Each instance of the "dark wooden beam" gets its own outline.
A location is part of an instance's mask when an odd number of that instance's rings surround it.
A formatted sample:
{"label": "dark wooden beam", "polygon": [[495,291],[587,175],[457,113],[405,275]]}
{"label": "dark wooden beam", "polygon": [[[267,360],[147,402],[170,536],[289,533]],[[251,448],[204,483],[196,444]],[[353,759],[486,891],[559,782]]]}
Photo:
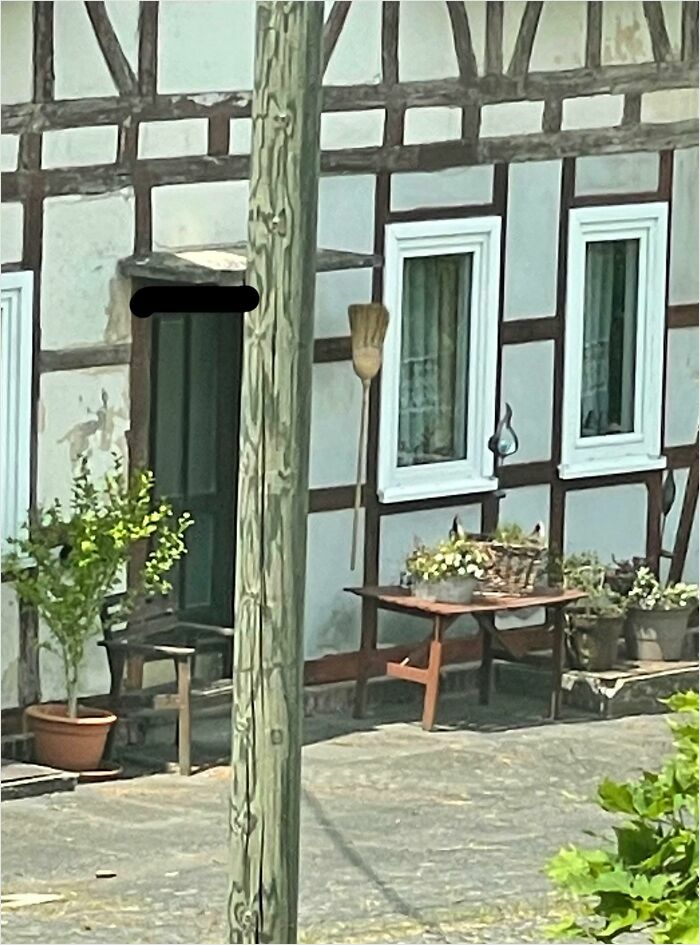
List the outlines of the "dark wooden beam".
{"label": "dark wooden beam", "polygon": [[138,90],[137,80],[123,50],[113,27],[103,0],[85,0],[84,4],[94,32],[103,55],[106,65],[119,93],[123,95],[135,95]]}
{"label": "dark wooden beam", "polygon": [[521,21],[510,64],[508,68],[508,74],[512,77],[524,76],[528,71],[536,33],[543,7],[543,0],[527,0]]}
{"label": "dark wooden beam", "polygon": [[352,360],[352,347],[351,336],[344,336],[321,338],[317,338],[314,342],[314,363],[328,363],[346,361]]}
{"label": "dark wooden beam", "polygon": [[667,310],[667,328],[672,329],[677,328],[698,327],[699,321],[699,307],[697,303],[689,304],[669,306]]}
{"label": "dark wooden beam", "polygon": [[131,343],[122,344],[87,346],[70,349],[52,350],[41,351],[39,357],[39,370],[43,373],[74,370],[103,366],[124,365],[129,364],[131,356]]}
{"label": "dark wooden beam", "polygon": [[470,82],[477,77],[477,67],[467,10],[462,0],[447,0],[447,9],[450,20],[456,57],[460,76],[465,82]]}
{"label": "dark wooden beam", "polygon": [[647,493],[646,546],[645,556],[651,568],[658,575],[661,550],[662,485],[662,472],[658,471],[648,474],[646,481]]}
{"label": "dark wooden beam", "polygon": [[[55,80],[54,71],[54,3],[45,1],[33,3],[33,100],[37,103],[46,103],[53,101]],[[3,132],[9,131],[4,126]]]}
{"label": "dark wooden beam", "polygon": [[556,340],[559,336],[561,323],[558,318],[551,316],[547,317],[520,319],[502,322],[501,339],[503,344],[521,344],[539,341]]}
{"label": "dark wooden beam", "polygon": [[229,151],[230,139],[230,120],[228,115],[225,111],[221,111],[212,115],[208,121],[208,137],[207,154],[214,156],[220,156],[227,155]]}
{"label": "dark wooden beam", "polygon": [[699,7],[697,0],[683,0],[682,7],[682,41],[681,56],[683,61],[688,62],[698,62],[698,29]]}
{"label": "dark wooden beam", "polygon": [[638,125],[641,120],[641,93],[629,93],[624,96],[624,101],[622,121],[622,125]]}
{"label": "dark wooden beam", "polygon": [[351,0],[335,0],[332,7],[329,15],[324,25],[322,59],[322,71],[325,72],[333,52],[336,46],[350,9]]}
{"label": "dark wooden beam", "polygon": [[490,0],[486,4],[486,26],[485,71],[488,76],[501,76],[503,72],[503,0]]}
{"label": "dark wooden beam", "polygon": [[602,30],[602,0],[588,0],[587,7],[586,42],[586,53],[585,60],[587,69],[598,69],[601,64]]}
{"label": "dark wooden beam", "polygon": [[139,4],[138,35],[139,39],[138,50],[138,88],[139,96],[146,99],[155,100],[157,93],[158,30],[158,24],[159,4],[158,0],[142,0]]}
{"label": "dark wooden beam", "polygon": [[671,47],[662,6],[659,0],[643,0],[643,9],[649,31],[655,61],[662,62],[670,60],[672,56]]}
{"label": "dark wooden beam", "polygon": [[688,468],[692,466],[698,451],[697,440],[695,443],[669,447],[664,448],[663,455],[666,457],[669,468],[677,469]]}

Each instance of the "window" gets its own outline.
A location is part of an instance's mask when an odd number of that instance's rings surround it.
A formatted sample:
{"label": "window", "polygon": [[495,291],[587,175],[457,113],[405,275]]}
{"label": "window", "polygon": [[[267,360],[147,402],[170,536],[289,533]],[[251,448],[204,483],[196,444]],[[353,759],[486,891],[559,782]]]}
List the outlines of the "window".
{"label": "window", "polygon": [[661,203],[581,208],[571,210],[569,228],[569,263],[566,310],[564,395],[560,476],[568,478],[661,468],[666,464],[661,454],[661,428],[667,222],[667,204]]}
{"label": "window", "polygon": [[494,425],[497,350],[500,255],[500,218],[484,218],[402,223],[386,227],[385,300],[391,318],[385,343],[382,381],[378,481],[379,497],[384,503],[494,489],[493,458],[486,447]]}
{"label": "window", "polygon": [[31,412],[32,340],[32,272],[2,273],[0,281],[0,346],[2,401],[1,481],[2,485],[2,551],[7,551],[6,538],[16,536],[27,515],[29,505]]}

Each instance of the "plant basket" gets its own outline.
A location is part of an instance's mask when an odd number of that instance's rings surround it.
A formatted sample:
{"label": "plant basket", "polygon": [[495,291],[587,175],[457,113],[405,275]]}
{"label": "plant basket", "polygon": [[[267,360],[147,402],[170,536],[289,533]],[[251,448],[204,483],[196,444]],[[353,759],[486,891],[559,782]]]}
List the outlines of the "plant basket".
{"label": "plant basket", "polygon": [[541,579],[546,551],[545,547],[535,544],[509,544],[488,540],[487,545],[492,554],[493,562],[489,567],[484,586],[484,592],[508,594],[516,595],[532,591],[535,584],[541,583]]}
{"label": "plant basket", "polygon": [[470,603],[479,583],[477,579],[471,576],[446,577],[438,581],[427,581],[414,578],[411,587],[411,593],[414,597],[429,601],[448,603]]}
{"label": "plant basket", "polygon": [[627,652],[628,658],[635,660],[678,661],[683,658],[691,606],[665,610],[644,610],[640,608],[631,608],[628,613],[625,629]]}
{"label": "plant basket", "polygon": [[566,647],[569,666],[573,669],[594,672],[609,670],[613,668],[618,658],[619,641],[624,629],[624,617],[620,615],[606,616],[585,614],[574,610],[567,613],[567,622]]}

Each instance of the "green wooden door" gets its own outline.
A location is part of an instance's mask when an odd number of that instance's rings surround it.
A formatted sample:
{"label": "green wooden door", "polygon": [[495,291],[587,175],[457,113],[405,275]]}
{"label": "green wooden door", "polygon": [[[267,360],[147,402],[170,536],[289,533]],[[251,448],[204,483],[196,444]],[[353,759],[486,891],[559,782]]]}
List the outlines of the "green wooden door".
{"label": "green wooden door", "polygon": [[176,512],[189,511],[195,522],[187,533],[188,553],[172,575],[183,617],[194,621],[231,627],[232,623],[238,447],[242,337],[242,317],[234,314],[154,315],[152,342],[152,375],[151,460],[158,494],[170,500]]}

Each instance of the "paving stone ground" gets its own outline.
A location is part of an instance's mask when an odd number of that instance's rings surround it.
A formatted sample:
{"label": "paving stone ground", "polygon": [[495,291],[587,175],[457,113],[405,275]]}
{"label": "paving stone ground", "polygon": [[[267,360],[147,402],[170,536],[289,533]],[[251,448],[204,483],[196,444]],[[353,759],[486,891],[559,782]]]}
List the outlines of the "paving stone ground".
{"label": "paving stone ground", "polygon": [[[658,763],[670,747],[664,716],[634,717],[607,722],[572,718],[556,724],[541,724],[544,702],[499,694],[491,707],[478,707],[473,696],[443,699],[440,728],[430,734],[421,731],[413,706],[379,707],[376,716],[361,723],[338,715],[308,719],[303,761],[300,916],[300,942],[442,942],[543,942],[543,927],[561,911],[541,870],[547,858],[566,842],[590,842],[584,830],[607,830],[609,822],[593,801],[595,786],[605,776],[628,777]],[[214,943],[227,941],[223,915],[226,888],[227,768],[219,765],[187,779],[171,775],[156,775],[78,788],[74,793],[7,802],[2,805],[2,893],[43,893],[61,896],[59,901],[4,911],[4,943]],[[197,743],[225,742],[227,720],[202,722],[196,733]],[[94,878],[97,870],[112,870],[114,878]]]}

